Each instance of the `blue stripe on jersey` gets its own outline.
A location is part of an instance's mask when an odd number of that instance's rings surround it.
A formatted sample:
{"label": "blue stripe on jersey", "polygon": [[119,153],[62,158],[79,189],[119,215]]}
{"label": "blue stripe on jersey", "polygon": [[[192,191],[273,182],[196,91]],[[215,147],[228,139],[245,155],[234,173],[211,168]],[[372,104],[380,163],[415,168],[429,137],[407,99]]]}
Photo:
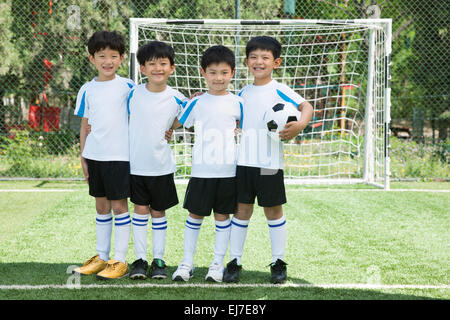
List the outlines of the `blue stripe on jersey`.
{"label": "blue stripe on jersey", "polygon": [[287,102],[291,103],[298,108],[299,104],[289,97],[281,91],[278,88],[276,91],[279,96],[284,100]]}
{"label": "blue stripe on jersey", "polygon": [[243,106],[241,102],[239,102],[240,108],[240,126],[239,124],[240,129],[242,129],[243,119]]}
{"label": "blue stripe on jersey", "polygon": [[181,103],[181,107],[184,109],[186,106],[188,102],[189,101],[185,101]]}
{"label": "blue stripe on jersey", "polygon": [[174,97],[175,101],[176,99],[177,104],[181,105],[182,103],[182,101],[175,96]]}
{"label": "blue stripe on jersey", "polygon": [[134,87],[134,84],[130,83],[127,82],[127,86],[128,85],[130,89]]}
{"label": "blue stripe on jersey", "polygon": [[84,91],[80,104],[80,107],[77,113],[77,114],[79,117],[83,117],[85,113],[85,99],[86,91]]}
{"label": "blue stripe on jersey", "polygon": [[198,99],[197,99],[192,102],[191,103],[187,108],[183,114],[181,118],[180,120],[179,118],[179,122],[184,125],[184,122],[185,124],[187,118],[191,112],[196,103],[197,103]]}
{"label": "blue stripe on jersey", "polygon": [[128,96],[127,103],[127,109],[129,115],[130,113],[129,103],[134,93],[135,89],[134,89],[132,90],[131,90]]}
{"label": "blue stripe on jersey", "polygon": [[238,96],[241,96],[244,90],[242,89],[238,94]]}

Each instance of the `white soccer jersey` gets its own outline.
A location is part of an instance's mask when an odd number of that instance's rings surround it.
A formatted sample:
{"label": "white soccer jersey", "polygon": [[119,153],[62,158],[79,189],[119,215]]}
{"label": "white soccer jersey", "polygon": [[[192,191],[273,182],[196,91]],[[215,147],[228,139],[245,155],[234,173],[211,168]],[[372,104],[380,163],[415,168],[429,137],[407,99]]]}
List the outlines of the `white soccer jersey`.
{"label": "white soccer jersey", "polygon": [[88,118],[88,122],[91,126],[91,131],[87,136],[82,156],[88,159],[100,161],[129,161],[128,126],[127,101],[128,94],[130,90],[134,85],[133,81],[116,75],[114,79],[109,81],[96,81],[96,78],[89,82],[84,84],[79,91],[76,102],[76,106],[74,114],[83,117]]}
{"label": "white soccer jersey", "polygon": [[237,165],[263,168],[268,169],[283,169],[283,143],[275,141],[269,137],[266,124],[264,123],[263,118],[265,111],[278,103],[290,103],[297,107],[306,100],[287,86],[274,80],[269,83],[261,86],[256,86],[252,84],[246,86],[241,90],[239,94],[244,100],[245,104],[238,159]]}
{"label": "white soccer jersey", "polygon": [[186,99],[184,95],[169,86],[162,92],[150,92],[146,87],[144,83],[135,87],[129,94],[128,104],[130,116],[129,125],[130,155],[130,170],[132,175],[151,176],[159,176],[169,174],[176,171],[176,165],[171,148],[165,137],[165,131],[171,127],[175,118],[181,110],[180,104]]}
{"label": "white soccer jersey", "polygon": [[187,128],[194,126],[195,130],[195,140],[192,152],[192,159],[191,176],[199,178],[217,178],[234,177],[236,173],[237,147],[236,148],[235,135],[236,122],[242,118],[243,100],[239,97],[230,93],[223,96],[217,96],[206,93],[189,101],[185,106],[182,113],[179,117],[179,121]]}

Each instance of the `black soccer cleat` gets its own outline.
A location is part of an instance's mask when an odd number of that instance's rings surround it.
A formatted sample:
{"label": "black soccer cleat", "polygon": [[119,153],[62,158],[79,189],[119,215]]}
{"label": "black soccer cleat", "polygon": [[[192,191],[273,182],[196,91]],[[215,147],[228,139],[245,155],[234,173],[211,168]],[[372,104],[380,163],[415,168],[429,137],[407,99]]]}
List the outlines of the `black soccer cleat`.
{"label": "black soccer cleat", "polygon": [[271,276],[271,283],[276,284],[282,284],[286,281],[287,277],[287,263],[286,263],[280,259],[277,259],[276,262],[270,264]]}
{"label": "black soccer cleat", "polygon": [[150,277],[153,279],[163,279],[167,278],[166,265],[164,261],[165,260],[154,258],[150,267]]}
{"label": "black soccer cleat", "polygon": [[147,279],[148,262],[142,259],[137,259],[139,260],[134,261],[131,266],[131,271],[129,277],[134,280],[140,279],[143,280]]}
{"label": "black soccer cleat", "polygon": [[223,278],[223,282],[231,283],[232,282],[236,283],[240,281],[239,280],[240,273],[242,269],[242,265],[238,265],[237,263],[237,259],[235,258],[227,264],[226,269],[225,267]]}

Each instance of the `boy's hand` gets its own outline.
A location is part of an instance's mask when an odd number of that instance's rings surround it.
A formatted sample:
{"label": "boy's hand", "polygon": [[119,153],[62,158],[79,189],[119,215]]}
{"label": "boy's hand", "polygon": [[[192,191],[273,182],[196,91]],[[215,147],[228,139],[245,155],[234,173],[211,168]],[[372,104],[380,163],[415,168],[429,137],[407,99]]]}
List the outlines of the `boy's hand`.
{"label": "boy's hand", "polygon": [[172,137],[173,129],[168,129],[170,130],[165,131],[165,138],[169,144],[170,142]]}
{"label": "boy's hand", "polygon": [[84,176],[85,176],[85,180],[88,184],[89,182],[88,165],[86,159],[83,157],[81,157],[81,164]]}
{"label": "boy's hand", "polygon": [[205,92],[196,92],[188,99],[193,99],[193,98],[201,95]]}
{"label": "boy's hand", "polygon": [[279,136],[281,140],[286,141],[288,141],[294,138],[300,134],[306,126],[300,121],[291,121],[293,122],[289,122],[285,125],[284,129],[279,132]]}
{"label": "boy's hand", "polygon": [[240,122],[238,119],[236,122],[236,129],[235,127],[234,132],[235,136],[238,136],[242,131],[240,127]]}
{"label": "boy's hand", "polygon": [[87,136],[91,131],[91,126],[89,123],[86,128]]}

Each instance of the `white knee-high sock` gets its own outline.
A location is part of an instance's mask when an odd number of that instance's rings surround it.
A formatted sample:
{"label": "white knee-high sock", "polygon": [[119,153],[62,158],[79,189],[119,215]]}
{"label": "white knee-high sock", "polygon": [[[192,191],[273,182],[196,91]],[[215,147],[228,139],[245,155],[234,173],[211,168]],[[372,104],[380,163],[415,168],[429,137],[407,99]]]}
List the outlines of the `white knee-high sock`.
{"label": "white knee-high sock", "polygon": [[190,216],[188,216],[186,220],[185,230],[184,237],[184,255],[183,262],[193,265],[195,252],[198,238],[200,231],[201,226],[203,219],[195,219]]}
{"label": "white knee-high sock", "polygon": [[132,220],[133,228],[133,239],[135,255],[137,260],[141,259],[146,261],[147,247],[147,229],[148,221],[150,214],[141,215],[133,212],[133,222]]}
{"label": "white knee-high sock", "polygon": [[163,259],[165,251],[165,243],[167,227],[167,220],[166,216],[158,218],[152,218],[152,231],[153,253],[153,258],[159,259]]}
{"label": "white knee-high sock", "polygon": [[131,219],[128,211],[126,213],[115,215],[115,254],[114,259],[120,261],[124,263],[126,262],[126,255],[127,253],[131,230]]}
{"label": "white knee-high sock", "polygon": [[271,242],[273,262],[276,262],[277,258],[282,260],[284,258],[287,232],[285,215],[276,220],[267,220],[269,228]]}
{"label": "white knee-high sock", "polygon": [[244,247],[248,226],[250,220],[241,220],[233,217],[231,221],[230,242],[230,260],[234,260],[236,257],[238,265],[242,264],[241,263],[241,258],[243,253]]}
{"label": "white knee-high sock", "polygon": [[100,259],[107,261],[109,260],[109,256],[111,244],[111,238],[113,221],[111,213],[105,214],[98,214],[97,212],[96,219],[96,234],[97,238],[96,243],[96,249]]}
{"label": "white knee-high sock", "polygon": [[216,225],[215,233],[214,256],[213,264],[214,263],[218,264],[223,266],[223,261],[228,248],[229,238],[230,240],[231,226],[231,221],[232,220],[228,219],[224,221],[215,221],[215,227]]}

